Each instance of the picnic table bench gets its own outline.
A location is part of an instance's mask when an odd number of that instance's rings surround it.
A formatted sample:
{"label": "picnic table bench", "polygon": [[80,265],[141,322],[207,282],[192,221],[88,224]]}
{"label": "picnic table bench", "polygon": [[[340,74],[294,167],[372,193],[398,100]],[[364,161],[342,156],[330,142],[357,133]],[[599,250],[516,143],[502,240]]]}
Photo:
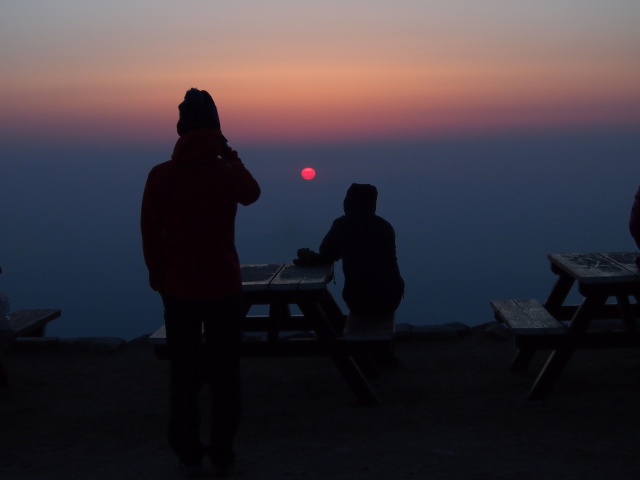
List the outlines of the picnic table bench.
{"label": "picnic table bench", "polygon": [[[11,327],[11,331],[4,331],[0,332],[0,350],[3,350],[19,337],[39,337],[44,336],[47,323],[61,316],[61,310],[57,309],[22,309],[8,313],[9,322]],[[8,379],[0,358],[0,387],[4,387],[8,386]]]}
{"label": "picnic table bench", "polygon": [[351,312],[347,315],[345,327],[342,334],[338,340],[341,347],[350,352],[356,362],[365,375],[378,377],[378,361],[393,361],[395,342],[395,312],[383,313],[370,313],[357,315]]}
{"label": "picnic table bench", "polygon": [[[322,346],[318,341],[312,325],[304,320],[304,315],[291,315],[287,321],[280,322],[276,348],[269,344],[268,315],[251,315],[245,317],[243,328],[244,334],[241,350],[243,357],[276,356],[287,356],[314,355],[327,353],[327,346]],[[344,327],[342,335],[338,336],[337,340],[350,351],[359,347],[371,348],[375,353],[388,349],[392,350],[395,339],[395,314],[390,314],[374,314],[363,316],[356,316],[350,313],[344,317]],[[156,346],[158,356],[162,358],[167,357],[163,350],[166,344],[166,333],[165,326],[163,325],[149,336],[149,342]]]}
{"label": "picnic table bench", "polygon": [[347,314],[346,324],[341,339],[346,342],[359,342],[368,343],[389,342],[393,340],[395,336],[395,312],[390,313],[374,314],[358,315],[351,313]]}
{"label": "picnic table bench", "polygon": [[494,300],[490,303],[495,312],[496,320],[505,323],[514,335],[516,347],[520,349],[534,348],[539,349],[549,348],[550,344],[555,340],[561,341],[567,327],[551,315],[537,299],[517,299],[513,300]]}

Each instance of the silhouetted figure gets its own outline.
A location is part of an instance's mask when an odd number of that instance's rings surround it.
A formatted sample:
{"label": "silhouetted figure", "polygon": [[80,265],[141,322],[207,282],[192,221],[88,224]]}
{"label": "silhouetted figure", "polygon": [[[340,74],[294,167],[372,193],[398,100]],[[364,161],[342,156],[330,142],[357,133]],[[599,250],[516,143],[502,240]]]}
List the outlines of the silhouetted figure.
{"label": "silhouetted figure", "polygon": [[395,231],[389,222],[376,214],[377,189],[374,185],[353,183],[349,188],[343,203],[345,215],[335,219],[329,231],[324,238],[317,253],[307,249],[298,250],[298,259],[294,262],[302,264],[342,261],[344,284],[342,295],[350,311],[356,314],[395,312],[403,297],[405,284],[400,273],[396,256]]}
{"label": "silhouetted figure", "polygon": [[[1,292],[0,293],[0,335],[7,332],[11,332],[11,326],[8,315],[10,311],[10,304],[8,296]],[[2,269],[0,266],[0,274],[2,273]]]}
{"label": "silhouetted figure", "polygon": [[629,224],[629,229],[632,237],[639,249],[640,247],[640,187],[636,193],[634,199],[631,210]]}
{"label": "silhouetted figure", "polygon": [[[235,460],[233,444],[241,413],[239,351],[242,332],[243,310],[241,300],[242,285],[239,261],[234,242],[237,204],[249,205],[260,197],[260,187],[222,134],[216,107],[210,95],[204,90],[190,89],[179,107],[180,117],[176,128],[180,137],[175,145],[171,159],[154,167],[149,173],[142,201],[141,226],[144,256],[148,269],[151,288],[159,292],[162,297],[170,365],[170,396],[169,443],[189,476],[200,474],[203,456],[208,455],[215,466],[226,470]],[[210,385],[212,394],[210,445],[202,445],[199,433],[198,397],[203,381]],[[202,346],[202,328],[205,340]]]}

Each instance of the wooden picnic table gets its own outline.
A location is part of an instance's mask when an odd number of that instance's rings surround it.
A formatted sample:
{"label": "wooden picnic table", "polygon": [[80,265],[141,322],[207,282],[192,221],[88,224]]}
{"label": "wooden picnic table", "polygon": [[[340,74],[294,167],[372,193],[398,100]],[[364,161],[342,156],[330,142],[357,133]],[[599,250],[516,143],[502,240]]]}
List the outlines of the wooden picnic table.
{"label": "wooden picnic table", "polygon": [[[513,371],[525,368],[537,350],[553,350],[537,378],[529,394],[530,399],[542,399],[548,396],[576,349],[583,348],[624,348],[640,346],[640,331],[638,323],[640,316],[640,271],[635,261],[640,252],[598,252],[594,253],[565,253],[548,255],[552,272],[558,276],[544,305],[534,300],[507,300],[491,302],[496,312],[496,318],[507,323],[515,333],[518,350],[511,367]],[[567,304],[568,296],[575,288],[583,298],[578,305]]]}
{"label": "wooden picnic table", "polygon": [[[340,341],[346,318],[327,287],[333,276],[333,265],[299,266],[292,263],[241,265],[245,314],[255,305],[268,305],[268,315],[246,315],[243,326],[245,337],[243,344],[243,355],[264,355],[281,356],[290,355],[321,354],[330,356],[360,404],[373,405],[379,403],[376,396],[352,357],[348,349],[343,347]],[[149,341],[160,347],[166,343],[164,326],[150,336]],[[291,305],[297,305],[301,314],[291,314]],[[263,341],[254,336],[259,331],[267,336]],[[303,334],[291,335],[295,332]]]}

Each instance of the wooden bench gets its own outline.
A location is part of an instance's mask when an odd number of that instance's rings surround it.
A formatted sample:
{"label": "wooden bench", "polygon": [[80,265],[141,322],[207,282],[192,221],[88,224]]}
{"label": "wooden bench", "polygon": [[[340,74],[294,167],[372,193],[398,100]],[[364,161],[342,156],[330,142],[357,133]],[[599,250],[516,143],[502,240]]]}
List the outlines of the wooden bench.
{"label": "wooden bench", "polygon": [[[309,332],[289,330],[282,331],[275,349],[268,339],[268,332],[263,329],[251,328],[253,318],[247,317],[249,321],[244,323],[250,327],[245,329],[240,347],[241,356],[245,358],[256,357],[312,356],[319,355],[327,355],[330,351],[329,346],[319,341],[315,335]],[[153,346],[155,355],[159,360],[169,360],[169,352],[167,344],[165,324],[163,325],[148,337],[148,342]]]}
{"label": "wooden bench", "polygon": [[536,350],[553,349],[563,344],[567,339],[565,326],[550,314],[538,300],[532,299],[521,299],[519,300],[494,300],[490,302],[495,312],[495,319],[506,324],[514,335],[515,345],[519,350],[511,365],[511,371],[521,370],[526,366]]}
{"label": "wooden bench", "polygon": [[[346,324],[343,334],[339,339],[342,344],[346,344],[350,350],[358,349],[358,345],[365,346],[379,352],[387,347],[391,349],[395,335],[395,313],[380,315],[357,316],[350,313],[346,318]],[[326,354],[326,347],[318,343],[315,338],[308,340],[304,337],[289,336],[289,340],[282,339],[278,355],[284,355],[288,354],[299,355],[306,353],[312,355],[320,353]],[[261,345],[267,342],[245,335],[242,347],[242,356],[260,356],[262,352],[267,350],[268,345]],[[149,343],[154,345],[156,354],[161,359],[167,359],[165,326],[163,325],[149,336]],[[257,328],[251,328],[252,317],[247,317],[245,324],[245,331],[258,332]]]}
{"label": "wooden bench", "polygon": [[494,300],[490,302],[495,312],[495,319],[506,324],[515,336],[516,347],[523,348],[547,349],[556,346],[558,342],[554,339],[562,338],[566,331],[566,327],[545,309],[539,301],[534,299],[521,299],[519,300]]}
{"label": "wooden bench", "polygon": [[346,318],[346,324],[342,335],[339,339],[339,343],[350,352],[361,371],[368,376],[377,376],[378,372],[376,360],[389,360],[393,361],[395,333],[395,311],[390,313],[358,315],[349,312]]}
{"label": "wooden bench", "polygon": [[557,320],[542,306],[538,300],[532,299],[527,299],[523,300],[492,300],[490,305],[494,308],[497,320],[507,324],[516,337],[520,338],[530,336],[562,334],[565,332],[565,326]]}
{"label": "wooden bench", "polygon": [[389,342],[393,340],[395,336],[395,312],[380,314],[354,315],[352,312],[347,315],[345,328],[341,340],[345,342],[360,342],[368,343]]}
{"label": "wooden bench", "polygon": [[[5,348],[16,339],[20,337],[40,337],[44,335],[47,323],[61,316],[61,310],[57,309],[24,309],[22,310],[17,310],[8,314],[11,330],[0,332],[0,350]],[[8,380],[6,374],[0,359],[0,387],[4,387],[8,386]]]}

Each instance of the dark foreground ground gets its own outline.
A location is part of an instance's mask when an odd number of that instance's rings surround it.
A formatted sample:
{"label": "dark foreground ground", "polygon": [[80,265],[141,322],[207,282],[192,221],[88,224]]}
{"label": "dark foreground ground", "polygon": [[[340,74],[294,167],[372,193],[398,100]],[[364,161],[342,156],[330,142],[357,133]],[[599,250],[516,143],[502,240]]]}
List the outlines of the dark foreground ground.
{"label": "dark foreground ground", "polygon": [[[640,479],[638,452],[640,441],[640,358],[637,350],[578,351],[548,401],[530,402],[525,396],[546,355],[539,353],[527,373],[513,374],[507,370],[515,349],[510,338],[489,332],[486,328],[471,329],[464,335],[447,333],[403,339],[397,343],[398,366],[384,368],[372,383],[383,404],[372,408],[359,407],[329,358],[243,359],[245,415],[237,443],[239,458],[233,477],[251,479],[323,480],[414,479],[528,480],[533,479]],[[0,479],[23,479],[166,479],[181,478],[165,439],[168,364],[155,358],[147,343],[135,341],[114,352],[61,346],[14,350],[2,356],[11,378],[11,387],[0,392]]]}

